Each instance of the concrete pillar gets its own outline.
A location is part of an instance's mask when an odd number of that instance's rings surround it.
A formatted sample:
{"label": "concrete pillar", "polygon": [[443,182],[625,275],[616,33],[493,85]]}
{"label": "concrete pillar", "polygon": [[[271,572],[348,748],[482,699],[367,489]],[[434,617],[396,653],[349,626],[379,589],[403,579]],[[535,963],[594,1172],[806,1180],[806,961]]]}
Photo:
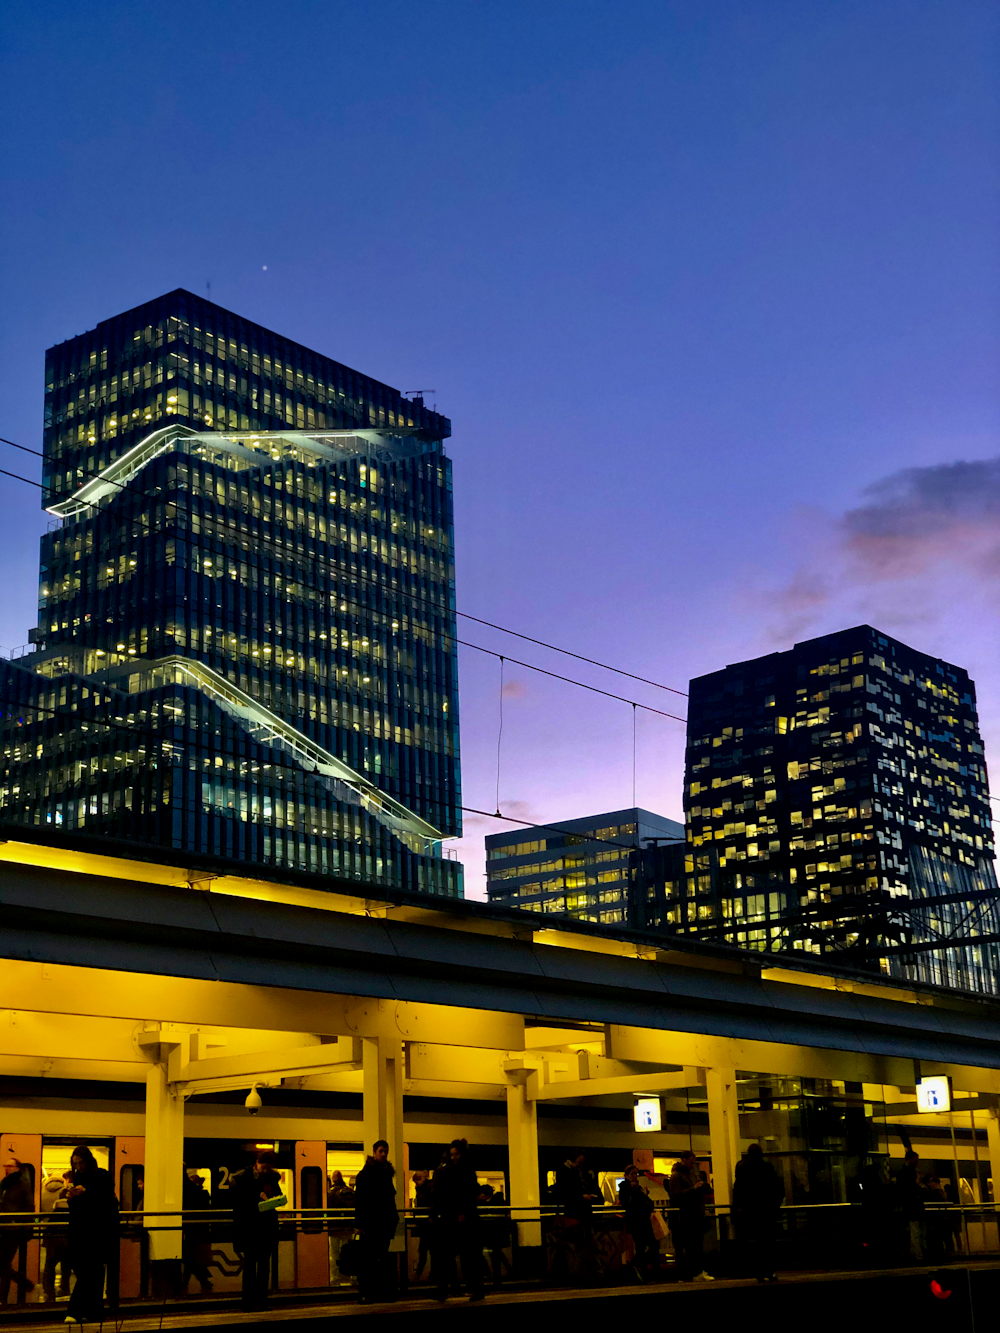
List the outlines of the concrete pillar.
{"label": "concrete pillar", "polygon": [[[149,1253],[151,1261],[180,1260],[182,1243],[180,1210],[182,1206],[183,1176],[184,1106],[183,1097],[173,1095],[167,1081],[166,1060],[150,1066],[146,1081],[144,1193],[145,1226],[149,1229]],[[177,1230],[155,1229],[176,1224]],[[174,1208],[179,1213],[175,1218],[168,1215]],[[167,1216],[153,1217],[164,1212]]]}
{"label": "concrete pillar", "polygon": [[[379,1038],[362,1038],[364,1151],[370,1155],[373,1143],[382,1138],[389,1144],[389,1158],[396,1170],[395,1178],[397,1207],[401,1213],[406,1205],[405,1189],[403,1107],[404,1054],[402,1041]],[[393,1249],[404,1248],[402,1227],[392,1245]]]}
{"label": "concrete pillar", "polygon": [[1000,1198],[1000,1107],[991,1107],[987,1114],[987,1120],[988,1150],[993,1190],[993,1201],[997,1202]]}
{"label": "concrete pillar", "polygon": [[[370,1155],[374,1141],[385,1138],[388,1142],[386,1114],[385,1079],[385,1063],[378,1038],[362,1038],[363,1097],[363,1132],[365,1153]],[[392,1148],[390,1142],[390,1158]]]}
{"label": "concrete pillar", "polygon": [[731,1205],[735,1166],[740,1159],[739,1144],[739,1123],[736,1076],[735,1069],[720,1067],[706,1069],[706,1082],[714,1193],[716,1205]]}
{"label": "concrete pillar", "polygon": [[517,1226],[519,1246],[524,1247],[541,1247],[539,1165],[537,1121],[537,1102],[527,1097],[529,1072],[522,1070],[508,1073],[507,1100],[507,1112],[511,1215]]}

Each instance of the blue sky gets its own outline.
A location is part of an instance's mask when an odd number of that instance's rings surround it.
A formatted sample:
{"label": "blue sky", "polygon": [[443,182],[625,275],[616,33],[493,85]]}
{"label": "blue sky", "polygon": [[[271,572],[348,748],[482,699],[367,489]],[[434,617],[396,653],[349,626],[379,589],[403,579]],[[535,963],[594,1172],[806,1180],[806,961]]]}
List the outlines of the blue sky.
{"label": "blue sky", "polygon": [[[454,425],[460,605],[473,613],[684,689],[690,676],[861,620],[965,666],[978,678],[989,753],[1000,743],[1000,673],[997,669],[998,530],[993,471],[936,510],[932,486],[912,486],[915,530],[937,533],[888,564],[853,540],[866,489],[903,470],[996,458],[999,417],[1000,10],[992,3],[725,3],[471,2],[78,4],[10,1],[0,64],[4,133],[0,235],[0,435],[39,445],[44,348],[175,286],[212,290],[212,299],[403,389],[428,386]],[[509,670],[499,794],[505,811],[549,821],[632,803],[632,709],[516,669]],[[2,477],[0,644],[16,647],[34,622],[38,534],[45,527],[30,489]],[[496,799],[497,663],[469,649],[461,660],[465,803],[491,809]],[[680,813],[683,727],[640,712],[636,776],[639,803],[676,818]],[[462,637],[564,672],[566,660],[477,627]],[[567,673],[659,708],[670,697],[575,664]],[[482,886],[482,823],[470,823],[465,849],[471,891]],[[2,446],[0,466],[32,475],[33,461]]]}

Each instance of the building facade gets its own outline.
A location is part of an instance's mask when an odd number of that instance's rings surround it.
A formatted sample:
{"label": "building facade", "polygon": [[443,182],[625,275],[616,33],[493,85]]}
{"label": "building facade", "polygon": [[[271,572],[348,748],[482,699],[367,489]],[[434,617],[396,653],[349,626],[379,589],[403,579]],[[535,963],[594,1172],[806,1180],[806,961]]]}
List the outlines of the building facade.
{"label": "building facade", "polygon": [[556,829],[531,828],[486,837],[488,898],[489,902],[611,925],[629,924],[635,919],[633,859],[635,849],[655,843],[683,843],[684,827],[677,822],[638,808],[632,808],[561,822]]}
{"label": "building facade", "polygon": [[995,994],[1000,986],[1000,955],[994,938],[1000,929],[987,774],[973,683],[963,669],[919,652],[866,625],[794,645],[794,649],[728,667],[691,681],[685,783],[688,862],[673,891],[685,900],[678,928],[749,948],[840,955],[898,976]]}
{"label": "building facade", "polygon": [[407,887],[460,895],[462,867],[442,856],[442,841],[461,833],[451,465],[442,445],[451,423],[394,390],[182,290],[112,319],[50,350],[46,359],[45,506],[55,518],[42,542],[38,627],[31,634],[34,651],[4,666],[4,771],[0,785],[0,819]]}

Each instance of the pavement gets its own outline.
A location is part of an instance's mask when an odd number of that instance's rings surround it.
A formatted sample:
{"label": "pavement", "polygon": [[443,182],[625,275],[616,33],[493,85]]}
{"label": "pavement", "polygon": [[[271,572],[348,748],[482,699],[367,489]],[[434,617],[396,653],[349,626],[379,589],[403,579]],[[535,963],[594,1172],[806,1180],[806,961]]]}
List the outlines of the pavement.
{"label": "pavement", "polygon": [[[638,1321],[670,1322],[690,1333],[714,1333],[730,1325],[737,1333],[779,1333],[785,1325],[804,1333],[900,1333],[900,1328],[928,1328],[934,1333],[980,1333],[1000,1327],[1000,1260],[973,1260],[941,1269],[915,1268],[863,1271],[783,1273],[778,1283],[764,1285],[747,1279],[725,1279],[703,1284],[661,1283],[608,1288],[501,1289],[477,1304],[458,1296],[441,1305],[426,1295],[364,1306],[349,1300],[277,1303],[264,1312],[249,1313],[229,1308],[150,1309],[148,1304],[125,1308],[97,1329],[88,1324],[83,1333],[172,1333],[182,1330],[222,1330],[231,1328],[299,1325],[304,1333],[318,1320],[337,1321],[337,1333],[347,1333],[350,1322],[370,1330],[384,1326],[408,1333],[422,1333],[425,1328],[472,1326],[485,1330],[554,1319],[571,1324],[574,1333],[588,1333],[592,1327]],[[65,1322],[39,1322],[37,1314],[30,1322],[31,1333],[67,1333]],[[932,1289],[933,1276],[945,1278]]]}

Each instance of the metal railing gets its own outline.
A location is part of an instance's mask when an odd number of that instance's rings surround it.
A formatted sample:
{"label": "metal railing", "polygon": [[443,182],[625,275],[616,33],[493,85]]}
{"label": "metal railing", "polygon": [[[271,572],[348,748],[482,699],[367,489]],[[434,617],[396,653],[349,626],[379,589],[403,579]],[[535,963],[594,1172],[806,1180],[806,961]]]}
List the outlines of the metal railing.
{"label": "metal railing", "polygon": [[[776,1214],[772,1240],[777,1269],[822,1272],[943,1263],[966,1258],[1000,1256],[1000,1208],[992,1203],[977,1205],[926,1204],[919,1212],[879,1211],[854,1203],[784,1205]],[[200,1297],[199,1287],[216,1298],[237,1298],[242,1285],[242,1265],[232,1213],[228,1208],[193,1211],[121,1212],[108,1236],[108,1293],[111,1304],[149,1300],[179,1303]],[[596,1206],[586,1218],[568,1214],[558,1204],[544,1203],[534,1208],[480,1206],[479,1241],[488,1282],[545,1286],[574,1285],[582,1281],[612,1286],[635,1282],[634,1253],[624,1225],[624,1209],[613,1205]],[[356,1233],[352,1208],[280,1209],[270,1286],[279,1294],[353,1299],[356,1279],[339,1271],[340,1252]],[[13,1273],[36,1284],[33,1293],[14,1275],[5,1297],[0,1273],[0,1299],[22,1306],[65,1298],[69,1284],[69,1220],[65,1213],[0,1213],[0,1239],[19,1233]],[[434,1223],[426,1211],[406,1209],[393,1245],[393,1280],[401,1291],[417,1292],[433,1283]],[[749,1248],[738,1217],[726,1206],[707,1207],[704,1218],[705,1267],[718,1278],[750,1276]],[[662,1281],[678,1276],[671,1226],[681,1214],[676,1208],[657,1208],[669,1231],[659,1244]],[[176,1236],[173,1261],[155,1263],[153,1237]],[[526,1222],[536,1243],[521,1244]]]}

